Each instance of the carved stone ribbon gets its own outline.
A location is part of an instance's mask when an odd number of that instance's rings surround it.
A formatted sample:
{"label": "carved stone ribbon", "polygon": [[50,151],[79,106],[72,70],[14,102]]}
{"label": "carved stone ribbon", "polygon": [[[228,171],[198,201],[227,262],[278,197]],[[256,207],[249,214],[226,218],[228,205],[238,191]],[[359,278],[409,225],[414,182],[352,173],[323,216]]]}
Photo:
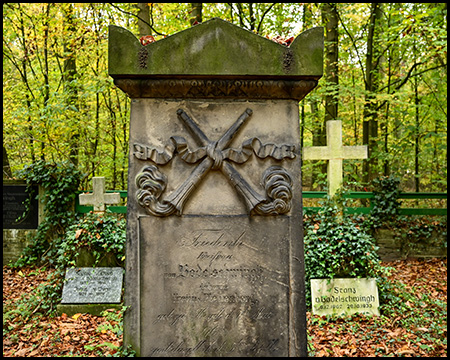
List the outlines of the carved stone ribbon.
{"label": "carved stone ribbon", "polygon": [[241,128],[252,114],[252,109],[247,109],[223,135],[218,141],[210,141],[198,126],[183,110],[179,109],[176,113],[201,147],[194,151],[190,150],[185,139],[178,136],[172,136],[162,152],[155,148],[134,144],[135,151],[134,156],[141,160],[150,160],[156,164],[162,165],[166,164],[178,153],[186,163],[195,163],[200,162],[182,185],[166,198],[160,201],[162,194],[166,188],[167,178],[155,165],[146,166],[136,177],[136,184],[138,188],[136,195],[139,204],[145,208],[148,213],[157,216],[167,216],[175,213],[180,216],[185,203],[191,193],[210,170],[221,170],[244,199],[250,213],[257,213],[263,215],[273,215],[287,213],[290,209],[290,204],[292,196],[292,180],[286,170],[279,166],[273,166],[266,170],[262,179],[266,192],[266,196],[262,196],[254,190],[232,165],[229,161],[236,163],[245,163],[253,153],[261,159],[269,157],[278,160],[295,158],[295,145],[286,145],[264,144],[256,137],[245,141],[239,150],[227,147]]}
{"label": "carved stone ribbon", "polygon": [[[179,154],[182,160],[191,164],[196,163],[200,160],[208,155],[207,150],[209,146],[201,147],[193,151],[189,149],[185,138],[178,136],[172,136],[164,147],[164,150],[160,151],[155,147],[147,146],[137,143],[133,144],[135,152],[133,154],[137,159],[144,160],[149,160],[159,165],[164,165],[171,161],[176,154]],[[253,153],[258,157],[262,159],[269,157],[277,160],[281,160],[287,158],[293,159],[295,156],[294,152],[295,148],[294,145],[290,145],[284,144],[280,146],[273,144],[264,144],[256,137],[243,141],[241,149],[228,148],[222,151],[223,158],[239,164],[245,163]]]}

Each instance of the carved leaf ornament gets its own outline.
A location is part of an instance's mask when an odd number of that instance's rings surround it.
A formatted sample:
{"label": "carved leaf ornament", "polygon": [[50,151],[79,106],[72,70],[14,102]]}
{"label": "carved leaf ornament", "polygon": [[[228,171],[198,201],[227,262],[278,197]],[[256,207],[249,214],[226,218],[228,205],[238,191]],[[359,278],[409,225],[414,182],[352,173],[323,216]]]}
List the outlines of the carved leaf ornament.
{"label": "carved leaf ornament", "polygon": [[227,148],[233,139],[252,114],[252,109],[247,109],[223,135],[218,141],[210,141],[197,124],[184,110],[180,109],[177,112],[178,117],[184,124],[200,147],[194,150],[189,149],[187,142],[182,136],[172,136],[162,151],[153,147],[135,143],[133,155],[140,160],[148,160],[158,165],[164,165],[168,163],[177,155],[185,162],[189,164],[198,164],[186,180],[174,192],[162,199],[168,181],[167,176],[162,173],[156,165],[145,166],[135,178],[138,189],[136,195],[139,204],[151,215],[158,216],[181,215],[185,203],[194,189],[210,170],[220,170],[228,179],[243,198],[250,214],[273,215],[284,214],[290,211],[292,195],[292,180],[288,172],[280,166],[271,166],[263,173],[262,182],[265,189],[265,196],[259,195],[231,164],[233,163],[243,164],[254,154],[260,159],[271,158],[278,161],[295,158],[295,146],[286,144],[281,145],[269,144],[264,144],[256,137],[244,141],[240,149]]}

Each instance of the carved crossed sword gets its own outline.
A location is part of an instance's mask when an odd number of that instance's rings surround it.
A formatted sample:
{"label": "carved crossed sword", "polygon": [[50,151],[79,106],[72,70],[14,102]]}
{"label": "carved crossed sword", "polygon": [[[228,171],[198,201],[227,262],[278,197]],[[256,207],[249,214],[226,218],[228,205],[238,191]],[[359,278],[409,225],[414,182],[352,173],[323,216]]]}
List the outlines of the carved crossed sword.
{"label": "carved crossed sword", "polygon": [[[288,211],[278,209],[274,210],[274,204],[267,205],[267,199],[256,192],[231,164],[226,159],[223,152],[231,143],[234,138],[252,114],[252,110],[247,108],[237,120],[233,124],[221,137],[218,141],[211,141],[203,132],[194,120],[192,120],[184,110],[178,109],[177,114],[198,144],[206,149],[207,155],[183,183],[176,190],[160,203],[156,204],[152,203],[152,207],[157,209],[150,212],[154,215],[161,216],[167,216],[174,212],[181,213],[185,203],[190,195],[205,176],[212,169],[219,169],[225,174],[227,178],[244,198],[247,208],[251,211],[256,208],[260,208],[260,213],[283,213]],[[286,186],[281,186],[284,198],[285,187],[289,188],[287,192],[290,192],[291,179],[284,169],[277,167],[272,167],[276,169],[276,175],[273,176],[272,183],[281,180],[287,182]],[[136,181],[139,185],[142,173],[137,176]],[[144,200],[138,200],[142,205],[147,208]],[[153,167],[149,167],[145,169],[150,169]]]}

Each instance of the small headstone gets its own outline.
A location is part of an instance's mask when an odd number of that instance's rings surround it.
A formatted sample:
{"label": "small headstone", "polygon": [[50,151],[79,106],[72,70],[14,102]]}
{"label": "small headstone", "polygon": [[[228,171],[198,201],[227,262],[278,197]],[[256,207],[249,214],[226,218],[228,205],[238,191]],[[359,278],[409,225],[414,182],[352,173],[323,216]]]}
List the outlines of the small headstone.
{"label": "small headstone", "polygon": [[[3,229],[37,229],[38,225],[38,200],[35,198],[31,199],[29,211],[23,216],[26,209],[24,202],[31,196],[26,191],[26,185],[7,185],[3,184]],[[34,188],[34,194],[38,194],[38,187],[37,184]]]}
{"label": "small headstone", "polygon": [[366,145],[360,146],[343,146],[342,141],[342,120],[329,120],[326,124],[327,146],[323,146],[303,147],[303,160],[328,160],[328,171],[327,175],[328,183],[328,192],[330,196],[333,196],[342,184],[343,180],[343,159],[366,159],[368,156],[368,150]]}
{"label": "small headstone", "polygon": [[112,268],[104,267],[98,268],[70,268],[66,269],[66,273],[65,282],[63,288],[61,304],[101,304],[105,303],[112,304],[121,302],[123,274],[123,268],[119,267]]}
{"label": "small headstone", "polygon": [[345,278],[341,279],[311,279],[311,291],[312,313],[316,315],[348,315],[356,313],[363,313],[376,315],[380,316],[379,309],[379,303],[378,290],[375,279],[359,278]]}
{"label": "small headstone", "polygon": [[79,199],[80,205],[93,205],[94,209],[94,212],[104,212],[106,208],[105,206],[106,204],[111,205],[120,203],[120,193],[105,193],[105,177],[93,177],[93,193],[89,194],[80,194]]}

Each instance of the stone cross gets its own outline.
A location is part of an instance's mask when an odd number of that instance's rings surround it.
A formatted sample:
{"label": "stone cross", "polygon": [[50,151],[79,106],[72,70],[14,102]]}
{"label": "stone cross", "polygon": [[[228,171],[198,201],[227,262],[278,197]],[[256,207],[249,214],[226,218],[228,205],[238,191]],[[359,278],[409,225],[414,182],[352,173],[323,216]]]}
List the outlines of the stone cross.
{"label": "stone cross", "polygon": [[360,146],[343,146],[342,141],[342,120],[329,120],[326,124],[326,128],[327,146],[316,146],[303,148],[303,160],[328,160],[328,171],[327,175],[328,183],[328,192],[331,197],[335,195],[336,192],[342,184],[343,180],[343,159],[366,159],[368,156],[368,150],[366,145]]}
{"label": "stone cross", "polygon": [[302,219],[300,137],[298,102],[317,86],[323,70],[323,28],[314,28],[301,33],[288,48],[220,19],[212,19],[145,46],[129,31],[113,25],[109,26],[109,73],[115,84],[131,98],[128,175],[127,233],[125,285],[124,346],[131,346],[138,356],[185,357],[288,357],[307,356],[307,343]]}
{"label": "stone cross", "polygon": [[105,177],[93,177],[93,193],[87,194],[80,194],[79,199],[80,205],[93,205],[94,209],[94,212],[104,212],[106,204],[110,205],[114,204],[118,204],[120,201],[120,193],[105,193]]}

